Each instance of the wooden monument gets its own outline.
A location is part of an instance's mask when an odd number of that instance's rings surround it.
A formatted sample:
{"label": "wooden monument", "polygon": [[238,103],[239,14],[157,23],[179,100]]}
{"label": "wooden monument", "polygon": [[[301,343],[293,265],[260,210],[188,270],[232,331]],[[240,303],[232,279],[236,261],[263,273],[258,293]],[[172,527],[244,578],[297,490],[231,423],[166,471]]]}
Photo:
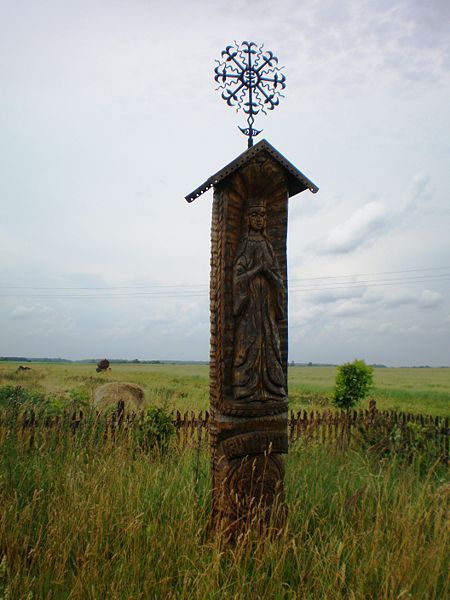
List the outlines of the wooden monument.
{"label": "wooden monument", "polygon": [[213,186],[214,190],[211,236],[210,314],[211,324],[210,369],[211,438],[213,479],[213,523],[234,537],[253,521],[273,522],[283,515],[284,491],[284,455],[288,449],[287,426],[288,395],[287,382],[288,334],[286,240],[287,232],[288,198],[307,189],[314,193],[319,189],[264,139],[235,159],[185,198],[190,203]]}

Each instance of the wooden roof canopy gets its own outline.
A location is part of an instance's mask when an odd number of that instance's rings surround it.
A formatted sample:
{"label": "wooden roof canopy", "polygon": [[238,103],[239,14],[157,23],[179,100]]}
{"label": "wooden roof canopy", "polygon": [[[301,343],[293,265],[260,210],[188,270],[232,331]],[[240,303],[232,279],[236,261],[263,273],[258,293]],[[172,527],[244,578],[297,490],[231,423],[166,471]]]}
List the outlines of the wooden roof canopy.
{"label": "wooden roof canopy", "polygon": [[244,165],[260,152],[265,151],[279,162],[280,165],[286,170],[287,174],[289,197],[308,189],[313,193],[317,192],[319,188],[301,172],[270,144],[265,138],[241,154],[235,159],[216,173],[207,179],[204,183],[184,198],[189,202],[193,201],[209,189],[230,175],[240,167]]}

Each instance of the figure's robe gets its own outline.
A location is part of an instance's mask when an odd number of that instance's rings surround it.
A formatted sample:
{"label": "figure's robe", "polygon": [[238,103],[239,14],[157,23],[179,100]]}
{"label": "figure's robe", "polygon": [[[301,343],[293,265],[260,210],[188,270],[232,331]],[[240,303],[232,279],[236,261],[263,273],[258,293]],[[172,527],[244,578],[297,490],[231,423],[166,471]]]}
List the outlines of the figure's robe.
{"label": "figure's robe", "polygon": [[235,323],[233,374],[233,389],[235,401],[246,403],[255,401],[260,402],[286,399],[286,385],[280,350],[280,338],[277,321],[283,320],[283,311],[284,289],[283,282],[271,244],[265,236],[258,234],[248,236],[240,245],[236,257],[233,274],[233,308]]}

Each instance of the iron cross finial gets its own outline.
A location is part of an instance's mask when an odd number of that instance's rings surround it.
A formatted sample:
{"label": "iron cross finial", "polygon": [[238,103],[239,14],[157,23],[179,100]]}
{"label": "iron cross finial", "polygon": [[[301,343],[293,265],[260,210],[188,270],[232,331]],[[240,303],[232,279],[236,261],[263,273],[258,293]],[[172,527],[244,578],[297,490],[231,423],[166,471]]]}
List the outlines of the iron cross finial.
{"label": "iron cross finial", "polygon": [[217,89],[221,89],[223,98],[229,106],[236,107],[237,111],[241,109],[248,115],[246,128],[238,127],[248,138],[248,147],[253,146],[253,139],[263,130],[258,130],[253,127],[255,115],[261,112],[266,115],[267,110],[272,110],[279,104],[280,98],[284,97],[281,92],[286,86],[286,76],[281,72],[284,67],[278,68],[278,59],[271,51],[265,50],[263,45],[259,46],[253,42],[244,41],[240,44],[228,45],[221,55],[223,60],[216,60],[217,65],[214,70],[215,80],[219,85]]}

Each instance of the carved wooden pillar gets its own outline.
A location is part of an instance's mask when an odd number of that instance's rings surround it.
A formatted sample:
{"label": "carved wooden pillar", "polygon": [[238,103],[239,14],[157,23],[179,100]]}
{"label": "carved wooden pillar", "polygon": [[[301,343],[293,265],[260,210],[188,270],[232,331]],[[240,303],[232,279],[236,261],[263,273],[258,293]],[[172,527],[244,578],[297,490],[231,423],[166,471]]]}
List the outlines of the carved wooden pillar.
{"label": "carved wooden pillar", "polygon": [[211,269],[210,292],[211,322],[210,381],[212,465],[213,471],[213,522],[233,536],[241,531],[257,516],[266,522],[282,516],[284,497],[284,454],[288,451],[287,422],[288,397],[287,387],[288,334],[286,245],[288,197],[307,188],[316,193],[318,188],[263,139],[187,197],[190,202],[210,187],[214,186],[211,238]]}

